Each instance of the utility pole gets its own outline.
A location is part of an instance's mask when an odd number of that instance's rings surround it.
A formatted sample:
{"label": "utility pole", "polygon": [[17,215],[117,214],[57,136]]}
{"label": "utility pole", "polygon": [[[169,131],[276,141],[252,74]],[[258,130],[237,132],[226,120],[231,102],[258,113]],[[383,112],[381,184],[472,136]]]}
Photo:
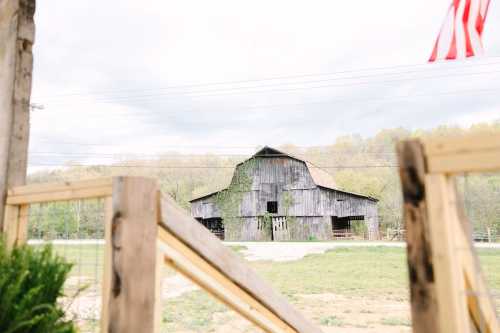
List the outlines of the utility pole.
{"label": "utility pole", "polygon": [[29,125],[30,103],[33,61],[32,48],[35,32],[34,18],[36,0],[0,0],[0,126],[0,230],[3,230],[4,209],[7,189],[12,186],[25,185],[27,168],[27,158],[29,139]]}

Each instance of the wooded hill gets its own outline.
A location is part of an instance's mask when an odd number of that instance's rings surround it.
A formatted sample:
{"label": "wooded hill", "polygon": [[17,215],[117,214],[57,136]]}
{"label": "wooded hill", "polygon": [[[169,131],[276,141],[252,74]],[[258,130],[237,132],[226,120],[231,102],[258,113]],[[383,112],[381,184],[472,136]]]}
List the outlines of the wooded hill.
{"label": "wooded hill", "polygon": [[[332,174],[340,188],[369,195],[379,199],[379,214],[382,231],[401,227],[401,198],[395,144],[398,140],[411,137],[455,136],[467,133],[488,132],[500,132],[500,123],[478,124],[466,129],[457,127],[442,126],[431,130],[420,130],[412,131],[401,128],[382,130],[373,137],[364,138],[359,135],[337,137],[331,145],[304,148],[291,145],[283,145],[276,148],[311,162],[323,168]],[[225,156],[213,154],[189,155],[169,152],[152,159],[123,159],[113,164],[102,166],[74,166],[55,169],[34,172],[29,175],[29,182],[47,182],[117,175],[138,175],[158,178],[163,191],[168,193],[182,206],[189,209],[189,199],[199,195],[223,188],[229,183],[235,165],[250,156]],[[459,178],[458,185],[465,198],[465,205],[469,215],[473,220],[476,231],[485,232],[488,227],[495,234],[500,234],[500,174],[492,174],[470,175]]]}

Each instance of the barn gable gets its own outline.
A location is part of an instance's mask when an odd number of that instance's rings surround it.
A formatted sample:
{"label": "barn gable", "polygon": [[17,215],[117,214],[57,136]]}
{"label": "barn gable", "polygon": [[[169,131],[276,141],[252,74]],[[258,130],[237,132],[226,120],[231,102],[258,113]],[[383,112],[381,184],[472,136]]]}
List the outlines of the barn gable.
{"label": "barn gable", "polygon": [[[238,168],[249,161],[258,158],[289,158],[305,164],[310,175],[315,185],[327,189],[348,193],[374,201],[378,201],[377,199],[369,196],[358,193],[348,191],[338,188],[332,175],[321,168],[308,161],[302,159],[292,155],[267,146],[266,146],[246,160],[236,165],[234,173],[235,174]],[[212,196],[227,188],[230,184],[229,184],[215,191],[203,194],[193,198],[189,201],[192,202]]]}
{"label": "barn gable", "polygon": [[[376,204],[377,200],[371,197],[338,189],[331,175],[327,172],[307,161],[269,147],[264,147],[248,159],[238,164],[233,174],[232,184],[241,184],[242,174],[246,188],[238,188],[237,200],[238,206],[229,215],[225,207],[222,212],[216,203],[218,194],[227,189],[223,189],[191,200],[192,215],[199,221],[208,227],[216,225],[218,234],[225,233],[219,229],[226,226],[229,231],[229,239],[238,240],[303,240],[311,238],[324,239],[332,239],[336,227],[350,226],[350,220],[364,219],[370,225],[368,229],[375,233],[378,229],[378,222]],[[239,223],[230,223],[229,227],[223,220],[227,218],[227,222],[237,219]],[[271,227],[263,221],[268,220],[272,222]],[[224,195],[232,194],[234,187]]]}

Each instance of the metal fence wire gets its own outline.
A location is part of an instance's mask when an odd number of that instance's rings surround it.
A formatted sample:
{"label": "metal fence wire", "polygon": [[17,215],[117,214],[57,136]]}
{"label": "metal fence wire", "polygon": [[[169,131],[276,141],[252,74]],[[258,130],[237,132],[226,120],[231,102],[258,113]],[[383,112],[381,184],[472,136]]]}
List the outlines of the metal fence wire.
{"label": "metal fence wire", "polygon": [[[484,292],[484,294],[467,290],[461,290],[460,292],[468,297],[479,301],[482,298],[490,298],[494,303],[498,315],[500,312],[500,292],[497,281],[493,278],[495,277],[494,264],[492,264],[493,258],[498,249],[497,245],[499,240],[500,226],[500,185],[500,173],[496,172],[489,173],[466,173],[457,177],[458,200],[458,204],[462,206],[467,219],[470,224],[469,236],[477,247],[482,247],[481,251],[482,255],[477,257],[477,265],[475,268],[475,278],[479,280],[481,270],[486,278],[487,282],[490,282],[489,290]],[[457,254],[467,253],[470,249],[459,247],[455,249]],[[486,326],[481,316],[479,324],[480,328],[485,332]],[[497,186],[484,186],[485,182]]]}
{"label": "metal fence wire", "polygon": [[74,265],[64,287],[64,296],[59,300],[67,311],[69,317],[75,320],[82,333],[93,332],[98,332],[101,308],[101,282],[103,274],[104,248],[104,199],[90,199],[67,202],[59,202],[36,204],[30,205],[28,220],[28,244],[37,247],[47,244],[52,244],[54,251]]}
{"label": "metal fence wire", "polygon": [[[343,281],[341,277],[333,274],[338,280],[316,280],[317,272],[313,270],[297,273],[303,267],[318,267],[328,264],[320,259],[329,253],[315,253],[311,256],[298,258],[291,262],[281,263],[275,257],[248,262],[285,296],[318,325],[325,327],[355,328],[360,332],[396,328],[401,332],[411,332],[408,300],[406,266],[404,249],[390,246],[386,249],[375,247],[358,250],[349,247],[349,242],[345,242],[343,248],[335,249],[335,257],[343,266],[337,266],[334,270],[346,270],[346,275],[354,276],[353,281]],[[64,295],[60,301],[71,319],[75,320],[82,333],[99,332],[102,295],[102,284],[104,257],[105,199],[87,199],[64,202],[55,202],[30,205],[28,212],[28,244],[36,248],[51,243],[56,253],[74,265],[64,288]],[[170,268],[164,268],[162,274],[162,294],[161,332],[222,332],[233,331],[257,332],[258,329]],[[500,294],[495,267],[497,246],[478,238],[478,234],[487,234],[488,241],[495,242],[498,231],[498,212],[495,205],[500,199],[500,192],[495,189],[487,193],[472,190],[472,184],[483,180],[473,175],[457,178],[459,201],[464,207],[471,224],[471,237],[476,241],[481,267],[488,282],[493,282],[489,290],[482,294],[472,293],[464,288],[456,291],[480,300],[487,297],[495,300],[497,311],[500,310]],[[226,243],[246,260],[251,249],[244,245]],[[365,272],[368,268],[376,278],[369,282],[356,275]],[[255,244],[253,251],[258,251],[258,247],[267,248],[266,252],[275,253],[272,244]],[[470,249],[457,246],[454,253],[462,255]],[[289,279],[279,278],[284,274],[289,274]],[[368,282],[373,287],[367,295]],[[489,179],[495,179],[500,175],[492,174]],[[341,237],[346,238],[346,231],[342,230]],[[476,266],[476,273],[479,274],[480,268]],[[486,323],[480,322],[482,328]]]}

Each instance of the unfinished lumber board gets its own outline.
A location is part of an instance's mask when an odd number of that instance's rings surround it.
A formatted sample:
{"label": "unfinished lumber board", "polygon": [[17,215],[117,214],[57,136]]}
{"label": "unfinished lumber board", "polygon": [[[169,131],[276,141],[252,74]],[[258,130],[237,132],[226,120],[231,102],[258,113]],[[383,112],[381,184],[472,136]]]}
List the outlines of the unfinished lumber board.
{"label": "unfinished lumber board", "polygon": [[426,156],[448,155],[461,154],[473,152],[497,150],[497,152],[500,148],[500,134],[476,134],[472,135],[451,137],[442,137],[423,140],[424,147]]}
{"label": "unfinished lumber board", "polygon": [[428,157],[428,165],[429,173],[440,173],[453,174],[469,172],[483,172],[500,170],[500,149],[494,150],[473,152],[431,156]]}
{"label": "unfinished lumber board", "polygon": [[159,235],[161,241],[160,246],[161,251],[165,254],[164,260],[167,265],[178,271],[216,298],[245,317],[266,332],[278,333],[285,332],[292,333],[297,332],[287,324],[232,281],[213,267],[205,260],[165,229],[160,226]]}
{"label": "unfinished lumber board", "polygon": [[104,237],[105,241],[102,286],[101,308],[100,327],[100,332],[107,332],[107,329],[109,321],[109,304],[111,285],[111,274],[112,270],[111,267],[112,263],[111,259],[112,253],[111,239],[113,215],[113,205],[111,196],[104,199]]}
{"label": "unfinished lumber board", "polygon": [[412,323],[414,333],[438,332],[438,311],[434,271],[434,259],[430,235],[425,182],[425,161],[422,144],[417,140],[399,142],[397,147],[403,198],[403,215],[406,229],[407,255]]}
{"label": "unfinished lumber board", "polygon": [[[165,238],[165,234],[170,235],[191,250],[191,259],[199,264],[196,268],[205,274],[206,280],[196,282],[201,284],[218,279],[214,272],[219,272],[219,282],[225,281],[231,285],[237,286],[243,292],[259,303],[296,332],[303,333],[322,332],[310,323],[281,296],[275,293],[273,289],[266,283],[244,262],[221,243],[213,234],[191,217],[183,210],[168,196],[163,196],[161,203],[161,211],[162,217],[160,225],[166,232],[159,234]],[[178,258],[177,262],[171,263],[177,266],[181,261],[187,266],[191,261]],[[243,313],[240,308],[234,306],[232,308],[248,318],[248,314]],[[174,240],[164,239],[169,246],[174,243],[179,244]],[[179,267],[189,276],[188,267]]]}
{"label": "unfinished lumber board", "polygon": [[164,256],[160,249],[160,245],[161,241],[157,238],[156,245],[156,257],[155,286],[155,297],[154,310],[153,333],[161,333],[162,311],[162,290],[163,285],[162,281],[162,273],[164,265]]}
{"label": "unfinished lumber board", "polygon": [[465,286],[467,302],[472,321],[477,332],[487,333],[500,332],[500,324],[497,317],[494,302],[488,289],[484,275],[472,241],[472,228],[466,216],[462,202],[458,197],[456,186],[448,188],[451,195],[456,203],[455,218],[457,220],[455,236],[456,252],[461,262],[465,280]]}
{"label": "unfinished lumber board", "polygon": [[70,189],[74,190],[98,187],[111,187],[113,183],[112,177],[106,177],[102,178],[84,180],[72,181],[67,181],[54,183],[50,183],[32,184],[20,186],[9,188],[7,192],[9,196],[16,196],[38,194],[42,193],[64,191]]}
{"label": "unfinished lumber board", "polygon": [[0,5],[0,127],[0,228],[1,230],[4,214],[4,207],[7,187],[25,184],[27,167],[27,157],[29,141],[29,106],[30,100],[33,62],[32,47],[34,41],[35,29],[34,24],[35,0],[1,0]]}
{"label": "unfinished lumber board", "polygon": [[441,174],[427,174],[425,180],[427,192],[429,226],[434,258],[434,271],[438,309],[439,327],[439,332],[448,333],[469,333],[471,325],[465,297],[466,290],[462,264],[457,253],[456,234],[459,222],[455,217],[456,202],[450,190],[453,186],[453,179]]}
{"label": "unfinished lumber board", "polygon": [[488,134],[482,134],[480,135],[473,135],[450,138],[440,138],[424,141],[424,146],[425,152],[428,162],[428,173],[451,173],[474,172],[483,172],[496,170],[500,170],[500,135]]}
{"label": "unfinished lumber board", "polygon": [[18,207],[19,211],[18,219],[17,221],[18,225],[17,226],[16,245],[21,245],[26,243],[28,239],[28,233],[29,211],[29,205],[22,205]]}
{"label": "unfinished lumber board", "polygon": [[106,296],[109,300],[106,332],[113,333],[155,333],[156,321],[160,319],[156,316],[157,312],[157,268],[157,244],[158,232],[157,193],[158,189],[157,184],[154,180],[136,177],[118,177],[113,179],[113,215],[111,227],[111,284]]}
{"label": "unfinished lumber board", "polygon": [[112,178],[104,178],[102,179],[90,180],[70,182],[50,184],[36,184],[16,187],[9,189],[6,203],[12,205],[31,204],[35,203],[46,202],[64,201],[97,198],[111,196],[112,192]]}
{"label": "unfinished lumber board", "polygon": [[6,247],[10,250],[17,242],[18,229],[19,221],[19,215],[20,211],[19,207],[10,205],[6,205],[4,211],[4,223],[2,229],[3,236],[5,237]]}

